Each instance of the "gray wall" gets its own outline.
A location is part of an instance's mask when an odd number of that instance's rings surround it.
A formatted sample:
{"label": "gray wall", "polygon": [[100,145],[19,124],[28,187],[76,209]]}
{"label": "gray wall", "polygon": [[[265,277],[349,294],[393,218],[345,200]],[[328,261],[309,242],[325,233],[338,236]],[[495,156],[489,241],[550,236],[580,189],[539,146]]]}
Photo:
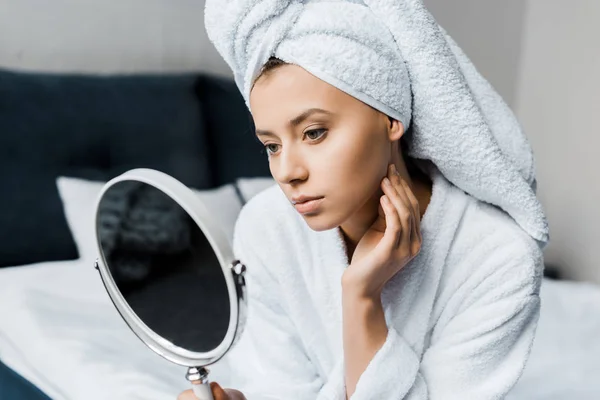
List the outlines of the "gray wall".
{"label": "gray wall", "polygon": [[536,157],[541,199],[547,211],[551,229],[551,242],[545,253],[547,261],[563,266],[568,277],[580,280],[600,282],[600,244],[600,128],[596,119],[600,114],[600,0],[574,0],[568,3],[561,0],[529,0],[523,40],[523,48],[516,101],[517,113],[531,141]]}
{"label": "gray wall", "polygon": [[0,0],[0,66],[31,70],[97,72],[101,73],[143,71],[150,72],[204,70],[225,75],[230,73],[206,37],[203,22],[204,0],[126,0],[112,1],[90,0]]}

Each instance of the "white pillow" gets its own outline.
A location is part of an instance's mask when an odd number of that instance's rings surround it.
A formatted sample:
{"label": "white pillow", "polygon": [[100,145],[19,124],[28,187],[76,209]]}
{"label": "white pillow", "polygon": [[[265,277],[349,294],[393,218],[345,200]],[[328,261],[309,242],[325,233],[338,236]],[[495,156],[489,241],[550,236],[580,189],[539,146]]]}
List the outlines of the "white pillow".
{"label": "white pillow", "polygon": [[[94,238],[94,207],[104,183],[68,177],[58,177],[57,186],[62,201],[68,224],[73,236],[81,258],[91,263],[98,255],[97,247]],[[199,191],[193,190],[205,205],[211,210],[211,214],[217,219],[231,243],[232,241],[235,222],[241,209],[241,202],[233,185],[229,184],[215,189]],[[249,186],[253,185],[249,181]]]}
{"label": "white pillow", "polygon": [[270,187],[276,184],[275,179],[268,177],[258,177],[256,178],[239,178],[236,182],[240,190],[242,196],[245,202],[247,202],[253,197],[257,194]]}

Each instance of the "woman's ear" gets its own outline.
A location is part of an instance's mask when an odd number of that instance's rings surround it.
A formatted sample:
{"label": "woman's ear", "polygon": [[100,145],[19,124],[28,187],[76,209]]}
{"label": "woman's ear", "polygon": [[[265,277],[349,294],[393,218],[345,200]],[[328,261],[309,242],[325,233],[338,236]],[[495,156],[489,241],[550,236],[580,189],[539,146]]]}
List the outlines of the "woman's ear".
{"label": "woman's ear", "polygon": [[388,126],[388,136],[390,141],[397,141],[403,136],[404,132],[404,128],[403,124],[399,121],[394,119],[393,118],[388,116],[389,125]]}

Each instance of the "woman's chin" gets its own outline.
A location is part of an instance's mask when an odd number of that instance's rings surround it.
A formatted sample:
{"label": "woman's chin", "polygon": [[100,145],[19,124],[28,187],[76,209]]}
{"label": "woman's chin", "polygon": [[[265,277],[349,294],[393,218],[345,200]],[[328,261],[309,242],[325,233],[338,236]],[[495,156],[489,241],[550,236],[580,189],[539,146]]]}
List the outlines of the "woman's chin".
{"label": "woman's chin", "polygon": [[325,212],[318,212],[320,213],[308,214],[303,214],[302,216],[309,227],[313,230],[318,232],[323,231],[329,230],[337,227],[340,225],[339,221],[335,218],[333,218]]}

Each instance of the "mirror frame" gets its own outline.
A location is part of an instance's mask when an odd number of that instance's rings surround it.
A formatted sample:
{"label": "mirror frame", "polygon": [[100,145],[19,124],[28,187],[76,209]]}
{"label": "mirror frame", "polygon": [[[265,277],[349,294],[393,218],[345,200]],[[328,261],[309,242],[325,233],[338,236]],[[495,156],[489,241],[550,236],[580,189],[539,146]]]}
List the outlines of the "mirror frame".
{"label": "mirror frame", "polygon": [[[192,190],[171,176],[156,170],[140,168],[128,171],[114,178],[105,184],[97,198],[94,210],[94,234],[99,255],[95,265],[112,302],[124,320],[134,333],[152,350],[171,362],[189,367],[207,366],[216,362],[239,340],[244,330],[247,316],[247,296],[244,276],[246,268],[240,261],[235,259],[231,245],[224,232],[212,218],[209,210]],[[138,181],[155,187],[170,197],[182,207],[199,227],[209,242],[221,266],[228,292],[230,308],[230,319],[226,335],[217,347],[207,352],[193,352],[174,344],[152,331],[134,312],[121,294],[107,266],[98,235],[97,222],[99,205],[105,193],[114,185],[124,181]],[[197,306],[204,307],[204,303]]]}

